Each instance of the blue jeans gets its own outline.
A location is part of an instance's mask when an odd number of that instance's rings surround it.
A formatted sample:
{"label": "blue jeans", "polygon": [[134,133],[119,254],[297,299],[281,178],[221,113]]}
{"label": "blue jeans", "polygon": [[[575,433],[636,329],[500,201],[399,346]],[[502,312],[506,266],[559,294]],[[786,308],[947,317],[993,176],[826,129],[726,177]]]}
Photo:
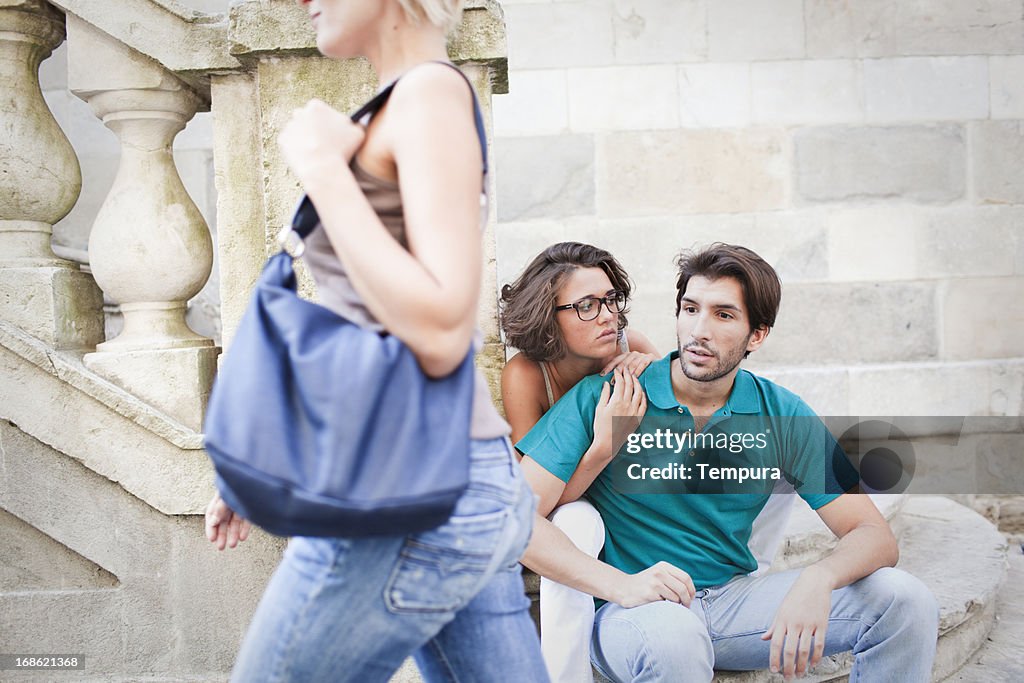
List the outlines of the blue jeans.
{"label": "blue jeans", "polygon": [[[759,577],[739,577],[722,586],[698,591],[689,608],[676,603],[657,602],[626,610],[609,602],[598,611],[592,642],[592,656],[595,666],[610,680],[619,682],[664,681],[712,681],[713,669],[728,670],[768,669],[770,642],[761,639],[800,570],[792,570]],[[884,567],[857,582],[832,592],[830,617],[825,639],[825,655],[853,650],[854,660],[850,683],[892,681],[919,683],[930,681],[938,630],[938,607],[934,596],[918,579],[900,570]]]}
{"label": "blue jeans", "polygon": [[436,529],[403,537],[345,538],[293,538],[254,615],[232,674],[232,681],[359,682],[387,681],[409,655],[413,655],[426,681],[547,681],[537,634],[529,613],[518,561],[529,539],[534,511],[533,497],[513,458],[507,438],[472,442],[470,485],[449,521]]}

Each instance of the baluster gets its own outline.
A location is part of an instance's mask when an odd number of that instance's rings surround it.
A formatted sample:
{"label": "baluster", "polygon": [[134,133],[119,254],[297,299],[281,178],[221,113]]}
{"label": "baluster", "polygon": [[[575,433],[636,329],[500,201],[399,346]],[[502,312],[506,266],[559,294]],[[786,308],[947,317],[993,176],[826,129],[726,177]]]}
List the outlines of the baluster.
{"label": "baluster", "polygon": [[200,291],[210,274],[213,260],[212,243],[207,225],[182,184],[171,154],[173,140],[202,103],[198,95],[163,67],[74,17],[69,18],[69,85],[73,93],[87,101],[99,119],[119,137],[122,157],[114,183],[95,219],[89,239],[90,267],[99,286],[123,311],[124,329],[118,336],[99,345],[96,352],[84,356],[87,367],[150,402],[194,429],[198,430],[216,366],[217,349],[213,341],[192,331],[185,322],[186,302]]}
{"label": "baluster", "polygon": [[0,105],[0,214],[0,316],[56,349],[90,349],[103,339],[102,296],[89,275],[80,271],[77,264],[58,258],[51,249],[52,226],[71,211],[81,191],[81,172],[75,152],[53,117],[42,96],[38,76],[39,65],[65,39],[64,16],[40,0],[22,0],[0,9],[0,80],[4,85]]}

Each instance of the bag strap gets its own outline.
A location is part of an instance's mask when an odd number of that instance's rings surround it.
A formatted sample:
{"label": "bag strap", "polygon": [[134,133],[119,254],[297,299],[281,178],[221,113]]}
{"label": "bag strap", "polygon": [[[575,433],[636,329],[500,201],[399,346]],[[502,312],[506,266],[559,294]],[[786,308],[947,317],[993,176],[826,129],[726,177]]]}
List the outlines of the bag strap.
{"label": "bag strap", "polygon": [[353,122],[360,123],[362,119],[368,115],[372,116],[378,113],[381,108],[382,108],[389,98],[397,82],[397,80],[387,86],[350,116]]}
{"label": "bag strap", "polygon": [[[285,226],[277,238],[282,249],[297,257],[302,253],[301,241],[308,237],[321,221],[308,195],[304,194],[295,210],[290,226]],[[465,80],[470,89],[474,111],[474,121],[482,156],[482,172],[485,176],[488,172],[488,161],[486,131],[482,113],[473,85],[463,72],[450,62],[436,61],[436,63],[451,67]],[[396,79],[351,115],[352,122],[359,123],[367,116],[374,117],[389,99],[399,79]]]}

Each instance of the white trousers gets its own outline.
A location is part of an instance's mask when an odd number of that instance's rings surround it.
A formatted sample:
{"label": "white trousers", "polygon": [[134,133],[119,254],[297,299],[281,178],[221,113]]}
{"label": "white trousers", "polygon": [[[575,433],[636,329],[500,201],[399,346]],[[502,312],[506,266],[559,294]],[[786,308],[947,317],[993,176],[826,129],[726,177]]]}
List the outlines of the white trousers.
{"label": "white trousers", "polygon": [[[595,615],[594,597],[543,577],[540,582],[541,649],[552,683],[592,683],[594,679],[591,666],[590,647]],[[593,557],[598,557],[605,540],[605,528],[601,516],[589,502],[581,499],[556,508],[549,517],[550,521],[565,533],[580,550]]]}

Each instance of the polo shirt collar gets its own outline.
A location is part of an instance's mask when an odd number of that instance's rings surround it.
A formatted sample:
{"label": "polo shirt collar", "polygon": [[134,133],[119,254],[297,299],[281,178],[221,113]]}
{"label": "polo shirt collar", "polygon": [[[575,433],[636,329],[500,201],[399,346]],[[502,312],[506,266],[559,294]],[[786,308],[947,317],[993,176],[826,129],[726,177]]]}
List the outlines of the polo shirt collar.
{"label": "polo shirt collar", "polygon": [[[653,364],[644,375],[645,379],[650,378],[644,385],[649,402],[664,410],[673,410],[679,407],[671,382],[671,374],[672,364],[678,360],[678,349]],[[752,374],[741,368],[735,377],[733,387],[725,407],[727,413],[758,414],[760,410],[757,388]]]}

